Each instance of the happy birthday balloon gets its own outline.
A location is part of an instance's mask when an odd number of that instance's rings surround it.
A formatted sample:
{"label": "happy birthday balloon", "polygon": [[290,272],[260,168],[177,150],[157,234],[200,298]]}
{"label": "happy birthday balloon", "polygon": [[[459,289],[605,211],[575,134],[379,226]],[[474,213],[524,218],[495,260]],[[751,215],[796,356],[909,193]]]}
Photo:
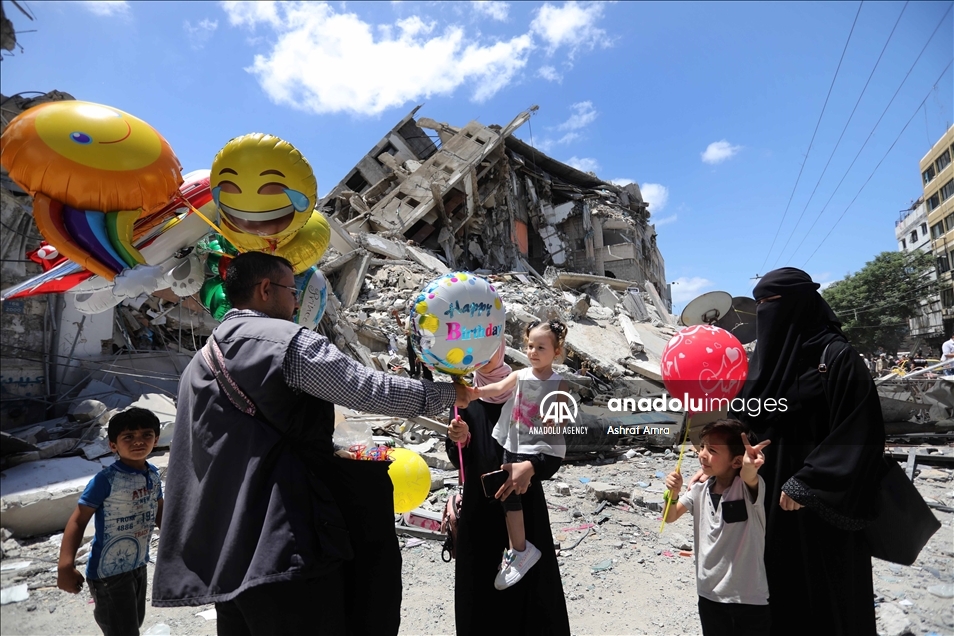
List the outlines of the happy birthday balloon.
{"label": "happy birthday balloon", "polygon": [[425,500],[430,492],[431,478],[429,469],[424,459],[412,451],[402,448],[396,448],[389,452],[389,457],[392,461],[388,471],[394,488],[394,512],[399,513],[408,512],[420,506]]}
{"label": "happy birthday balloon", "polygon": [[413,348],[422,362],[430,368],[454,375],[464,375],[487,364],[496,352],[505,326],[506,314],[499,296],[493,286],[483,278],[464,272],[454,272],[430,282],[416,298],[411,309],[411,340]]}
{"label": "happy birthday balloon", "polygon": [[680,399],[686,397],[695,404],[691,407],[687,404],[685,409],[695,412],[708,411],[709,408],[696,408],[700,404],[712,404],[712,400],[733,399],[741,390],[747,376],[748,362],[745,350],[737,338],[724,329],[707,325],[697,325],[681,329],[669,342],[663,352],[661,362],[661,375],[666,387],[673,396]]}

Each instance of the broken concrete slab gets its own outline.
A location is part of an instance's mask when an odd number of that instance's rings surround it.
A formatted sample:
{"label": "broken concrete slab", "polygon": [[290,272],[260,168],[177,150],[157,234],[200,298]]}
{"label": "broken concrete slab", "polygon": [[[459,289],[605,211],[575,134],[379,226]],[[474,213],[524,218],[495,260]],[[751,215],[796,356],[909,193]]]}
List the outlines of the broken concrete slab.
{"label": "broken concrete slab", "polygon": [[624,336],[629,344],[631,353],[635,354],[644,353],[644,344],[639,334],[631,320],[627,317],[623,315],[619,315],[619,320]]}
{"label": "broken concrete slab", "polygon": [[658,312],[661,320],[668,325],[675,327],[676,325],[675,317],[669,313],[669,309],[663,301],[652,283],[648,280],[644,282],[644,288],[650,296],[654,305]]}
{"label": "broken concrete slab", "polygon": [[424,250],[413,246],[406,246],[407,258],[431,270],[439,275],[446,274],[451,270],[441,261]]}
{"label": "broken concrete slab", "polygon": [[406,245],[394,242],[383,237],[372,234],[362,234],[357,237],[359,244],[370,252],[392,259],[398,260],[402,260],[406,258]]}
{"label": "broken concrete slab", "polygon": [[358,248],[358,244],[351,235],[335,218],[325,217],[332,231],[330,235],[330,244],[333,249],[343,254],[349,252]]}
{"label": "broken concrete slab", "polygon": [[15,537],[24,537],[61,532],[75,508],[80,495],[91,478],[105,466],[113,462],[110,458],[95,463],[79,457],[68,457],[29,462],[4,471],[0,483],[0,509],[3,526],[11,531]]}
{"label": "broken concrete slab", "polygon": [[559,289],[578,289],[586,285],[594,283],[598,283],[606,285],[612,289],[619,291],[624,291],[637,284],[634,282],[613,278],[582,273],[561,271],[555,277],[551,283],[552,286]]}
{"label": "broken concrete slab", "polygon": [[634,359],[630,358],[623,363],[625,367],[638,374],[653,381],[662,382],[661,369],[659,364],[654,362]]}
{"label": "broken concrete slab", "polygon": [[610,377],[617,377],[624,374],[624,369],[616,361],[622,357],[628,357],[629,345],[619,330],[614,328],[608,328],[597,322],[590,324],[574,322],[568,325],[568,332],[565,343],[568,351],[572,352],[592,368],[598,368]]}
{"label": "broken concrete slab", "polygon": [[371,258],[369,254],[365,253],[358,258],[350,261],[343,266],[335,291],[339,297],[342,307],[347,308],[354,304],[360,294],[363,283],[367,274],[369,263]]}
{"label": "broken concrete slab", "polygon": [[647,309],[638,288],[629,288],[622,296],[622,302],[625,309],[631,314],[634,319],[641,321],[649,321],[650,317]]}
{"label": "broken concrete slab", "polygon": [[587,495],[598,502],[601,501],[607,501],[610,503],[618,503],[629,493],[621,487],[599,482],[592,481],[586,484]]}
{"label": "broken concrete slab", "polygon": [[612,309],[619,303],[620,297],[615,293],[607,285],[598,283],[590,286],[587,290],[588,296],[604,307]]}

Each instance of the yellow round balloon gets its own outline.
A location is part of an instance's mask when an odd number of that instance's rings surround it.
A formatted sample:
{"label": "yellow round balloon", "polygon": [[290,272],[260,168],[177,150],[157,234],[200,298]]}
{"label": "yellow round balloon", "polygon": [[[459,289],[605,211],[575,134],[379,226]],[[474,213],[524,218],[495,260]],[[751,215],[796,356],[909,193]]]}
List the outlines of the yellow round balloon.
{"label": "yellow round balloon", "polygon": [[404,448],[395,448],[390,452],[391,464],[389,468],[389,473],[394,489],[394,509],[396,513],[403,513],[411,511],[421,505],[425,500],[430,492],[431,478],[428,466],[420,455]]}
{"label": "yellow round balloon", "polygon": [[317,202],[317,183],[310,165],[303,155],[290,143],[272,135],[253,133],[233,139],[222,148],[213,160],[210,183],[220,220],[220,229],[229,242],[241,251],[262,251],[282,256],[291,262],[295,273],[301,273],[317,263],[327,248],[330,238],[330,226],[321,213],[314,209]]}

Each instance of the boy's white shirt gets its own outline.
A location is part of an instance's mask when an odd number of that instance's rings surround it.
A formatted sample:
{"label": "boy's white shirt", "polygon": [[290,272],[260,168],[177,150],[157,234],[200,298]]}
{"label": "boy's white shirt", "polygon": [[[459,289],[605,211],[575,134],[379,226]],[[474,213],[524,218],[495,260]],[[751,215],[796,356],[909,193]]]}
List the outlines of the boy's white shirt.
{"label": "boy's white shirt", "polygon": [[[764,500],[766,487],[762,477],[758,476],[758,494],[755,498],[740,476],[736,476],[732,483],[722,494],[718,506],[713,506],[710,494],[711,487],[716,483],[714,478],[695,484],[679,500],[693,516],[693,525],[698,595],[714,602],[768,605],[769,594],[764,562],[765,531],[766,523]],[[745,522],[725,523],[722,517],[722,501],[733,501],[744,500],[748,518]]]}

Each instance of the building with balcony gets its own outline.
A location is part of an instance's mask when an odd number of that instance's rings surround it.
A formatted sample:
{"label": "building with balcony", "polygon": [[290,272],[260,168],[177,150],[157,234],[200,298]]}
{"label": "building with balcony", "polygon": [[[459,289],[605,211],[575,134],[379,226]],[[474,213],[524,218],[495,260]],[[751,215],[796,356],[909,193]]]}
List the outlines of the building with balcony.
{"label": "building with balcony", "polygon": [[[923,199],[919,197],[909,208],[900,212],[900,218],[896,221],[895,232],[899,251],[909,253],[918,250],[928,253],[934,252],[930,236],[927,209]],[[909,319],[909,330],[912,341],[909,348],[917,348],[917,341],[926,342],[936,349],[945,338],[941,307],[940,294],[935,294],[917,299],[920,306],[919,315]],[[924,279],[925,284],[937,279],[937,270],[933,267]]]}
{"label": "building with balcony", "polygon": [[923,201],[926,207],[928,227],[939,281],[942,319],[945,333],[950,334],[954,329],[954,280],[952,276],[951,268],[954,263],[954,168],[951,163],[954,156],[954,126],[952,126],[920,161],[920,169],[924,191]]}

